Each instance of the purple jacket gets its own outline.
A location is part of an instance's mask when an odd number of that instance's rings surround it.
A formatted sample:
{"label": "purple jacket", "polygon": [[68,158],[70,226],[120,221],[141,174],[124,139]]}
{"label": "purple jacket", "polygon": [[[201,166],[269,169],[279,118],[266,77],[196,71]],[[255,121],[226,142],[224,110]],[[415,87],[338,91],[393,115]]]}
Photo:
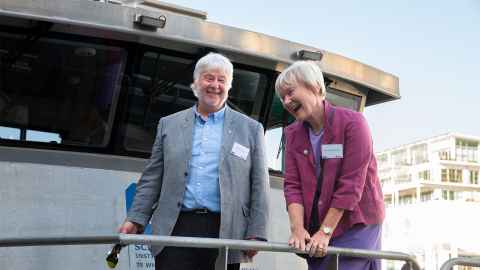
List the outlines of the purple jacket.
{"label": "purple jacket", "polygon": [[[377,167],[373,149],[371,136],[367,122],[361,113],[338,107],[334,107],[324,100],[324,133],[321,144],[343,144],[343,158],[324,159],[323,179],[318,206],[320,225],[330,207],[337,208],[345,210],[344,214],[333,234],[334,237],[342,234],[356,224],[381,224],[384,218],[384,209],[383,196],[380,183],[377,174]],[[314,157],[307,127],[303,123],[298,121],[293,123],[286,128],[285,176],[284,193],[287,205],[298,202],[304,206],[304,226],[308,228],[316,185]]]}

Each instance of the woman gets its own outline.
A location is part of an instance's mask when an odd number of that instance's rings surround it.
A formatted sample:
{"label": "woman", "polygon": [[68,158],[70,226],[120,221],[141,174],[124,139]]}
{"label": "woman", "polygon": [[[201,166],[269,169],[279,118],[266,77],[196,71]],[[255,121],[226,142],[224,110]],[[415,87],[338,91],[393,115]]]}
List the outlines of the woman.
{"label": "woman", "polygon": [[[381,246],[381,224],[384,218],[383,196],[377,174],[377,170],[370,132],[366,121],[361,113],[330,105],[325,99],[326,90],[321,69],[312,61],[300,61],[295,63],[281,73],[276,82],[276,91],[287,111],[296,118],[295,122],[286,128],[285,175],[284,191],[290,221],[291,233],[289,244],[294,247],[308,252],[307,262],[311,270],[327,269],[328,265],[334,262],[333,256],[325,256],[328,245],[339,247],[380,250]],[[340,269],[380,269],[380,261],[362,258],[340,257]]]}

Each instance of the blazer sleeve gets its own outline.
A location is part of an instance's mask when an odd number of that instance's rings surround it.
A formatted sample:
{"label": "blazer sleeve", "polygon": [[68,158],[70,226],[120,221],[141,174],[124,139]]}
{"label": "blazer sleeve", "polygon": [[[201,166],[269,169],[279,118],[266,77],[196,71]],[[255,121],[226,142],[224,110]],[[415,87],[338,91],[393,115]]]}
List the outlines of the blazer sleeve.
{"label": "blazer sleeve", "polygon": [[342,166],[340,174],[336,182],[336,186],[331,203],[331,207],[351,211],[356,207],[362,196],[366,180],[367,170],[373,154],[373,148],[371,136],[367,122],[363,115],[357,113],[355,118],[346,125],[344,147],[344,153]]}
{"label": "blazer sleeve", "polygon": [[267,239],[267,228],[270,216],[269,209],[269,189],[268,172],[265,149],[265,139],[263,127],[260,123],[257,123],[257,127],[255,129],[255,144],[253,148],[254,150],[252,154],[252,164],[250,174],[250,217],[248,220],[248,226],[246,234],[247,238]]}
{"label": "blazer sleeve", "polygon": [[149,222],[153,212],[154,205],[158,200],[159,195],[161,191],[163,171],[164,167],[163,145],[164,123],[163,119],[160,119],[157,129],[157,135],[152,150],[151,156],[137,184],[134,200],[130,209],[127,215],[127,220],[140,224],[144,226]]}
{"label": "blazer sleeve", "polygon": [[284,184],[284,194],[287,208],[291,203],[298,203],[303,205],[303,194],[297,165],[294,154],[291,139],[292,139],[292,135],[287,129],[286,133],[285,156],[284,163],[285,161]]}

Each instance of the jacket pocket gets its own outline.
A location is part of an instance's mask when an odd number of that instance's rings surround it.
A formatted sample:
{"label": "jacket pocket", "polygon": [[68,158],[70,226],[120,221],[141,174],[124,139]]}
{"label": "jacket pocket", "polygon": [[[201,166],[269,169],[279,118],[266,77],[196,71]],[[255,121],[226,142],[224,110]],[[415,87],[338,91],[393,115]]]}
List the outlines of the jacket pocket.
{"label": "jacket pocket", "polygon": [[250,215],[250,209],[247,207],[243,205],[242,206],[242,210],[244,217],[249,217]]}

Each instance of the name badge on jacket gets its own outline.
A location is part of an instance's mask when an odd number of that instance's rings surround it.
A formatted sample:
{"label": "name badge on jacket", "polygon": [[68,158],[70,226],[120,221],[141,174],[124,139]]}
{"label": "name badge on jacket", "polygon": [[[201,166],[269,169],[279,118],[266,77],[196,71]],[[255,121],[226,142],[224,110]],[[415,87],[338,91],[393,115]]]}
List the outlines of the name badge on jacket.
{"label": "name badge on jacket", "polygon": [[324,144],[322,145],[321,146],[321,150],[322,158],[325,159],[339,158],[343,158],[343,145],[341,144]]}
{"label": "name badge on jacket", "polygon": [[235,142],[232,148],[231,153],[236,156],[244,160],[246,160],[248,156],[249,152],[249,148],[246,147],[240,144]]}

